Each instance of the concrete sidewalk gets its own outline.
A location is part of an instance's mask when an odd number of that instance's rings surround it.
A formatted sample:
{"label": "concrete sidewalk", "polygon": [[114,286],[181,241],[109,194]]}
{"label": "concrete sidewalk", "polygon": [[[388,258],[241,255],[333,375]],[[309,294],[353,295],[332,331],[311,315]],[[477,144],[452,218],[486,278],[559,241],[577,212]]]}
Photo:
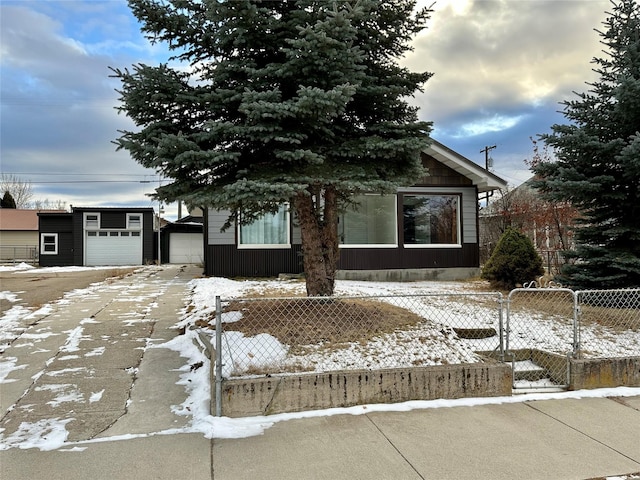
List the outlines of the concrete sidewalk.
{"label": "concrete sidewalk", "polygon": [[640,396],[617,400],[609,399],[551,400],[510,404],[374,413],[358,416],[319,417],[275,424],[261,436],[235,440],[214,441],[213,454],[215,480],[314,478],[322,479],[582,479],[640,472]]}
{"label": "concrete sidewalk", "polygon": [[152,269],[107,284],[88,295],[56,305],[7,349],[3,359],[13,358],[18,369],[11,371],[0,387],[3,439],[22,431],[26,438],[29,426],[61,421],[70,436],[64,446],[48,451],[17,446],[0,451],[0,480],[44,479],[135,480],[160,479],[226,480],[259,479],[586,479],[640,472],[640,391],[636,397],[544,400],[479,406],[317,417],[276,423],[259,436],[237,439],[207,439],[200,433],[170,433],[188,424],[190,418],[174,414],[172,407],[186,400],[185,386],[176,384],[186,360],[167,348],[143,348],[151,344],[158,345],[179,335],[174,326],[184,305],[187,282],[199,273],[199,269],[166,266]]}

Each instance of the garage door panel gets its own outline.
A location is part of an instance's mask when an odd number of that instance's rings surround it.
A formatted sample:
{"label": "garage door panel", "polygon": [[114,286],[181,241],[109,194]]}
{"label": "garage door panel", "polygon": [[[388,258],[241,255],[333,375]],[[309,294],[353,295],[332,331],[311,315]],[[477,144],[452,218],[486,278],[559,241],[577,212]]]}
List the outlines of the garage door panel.
{"label": "garage door panel", "polygon": [[203,235],[200,233],[171,233],[169,243],[169,259],[170,263],[184,263],[199,264],[203,263],[204,256]]}
{"label": "garage door panel", "polygon": [[97,235],[93,235],[87,234],[85,246],[85,264],[90,266],[107,265],[140,265],[142,262],[142,235],[135,236],[130,232],[97,232]]}

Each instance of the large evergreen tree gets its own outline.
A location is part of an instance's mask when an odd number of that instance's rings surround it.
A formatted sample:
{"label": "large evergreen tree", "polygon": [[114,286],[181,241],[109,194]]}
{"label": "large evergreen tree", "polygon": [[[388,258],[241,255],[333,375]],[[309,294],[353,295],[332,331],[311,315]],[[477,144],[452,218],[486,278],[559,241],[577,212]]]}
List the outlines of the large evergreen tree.
{"label": "large evergreen tree", "polygon": [[337,229],[339,211],[352,196],[364,192],[392,192],[399,184],[410,184],[423,173],[419,153],[429,142],[430,123],[418,122],[416,110],[405,100],[419,90],[431,74],[412,72],[398,65],[398,59],[410,49],[409,40],[425,27],[430,10],[415,11],[415,0],[312,1],[308,0],[261,1],[257,0],[129,0],[130,7],[151,41],[167,42],[182,66],[137,64],[131,70],[112,69],[122,83],[120,109],[133,119],[140,130],[123,132],[116,144],[129,151],[136,161],[174,180],[171,184],[158,188],[157,197],[170,202],[181,199],[189,203],[231,212],[226,228],[236,222],[249,223],[287,203],[300,224],[308,295],[332,295],[339,251]]}
{"label": "large evergreen tree", "polygon": [[579,209],[581,215],[575,237],[577,245],[571,256],[576,261],[565,268],[562,280],[575,288],[611,288],[640,286],[640,4],[635,0],[612,1],[613,7],[604,24],[607,28],[599,33],[607,55],[593,60],[598,78],[586,93],[579,94],[578,99],[565,102],[564,116],[571,122],[565,125],[553,125],[551,134],[542,136],[546,143],[555,149],[557,162],[541,162],[532,169],[541,179],[537,184],[551,199],[570,202]]}

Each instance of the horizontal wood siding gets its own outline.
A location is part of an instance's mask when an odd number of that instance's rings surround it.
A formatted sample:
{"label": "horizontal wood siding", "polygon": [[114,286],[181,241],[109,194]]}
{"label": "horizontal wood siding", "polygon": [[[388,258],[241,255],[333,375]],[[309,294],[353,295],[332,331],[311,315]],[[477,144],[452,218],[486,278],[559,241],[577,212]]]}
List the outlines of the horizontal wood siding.
{"label": "horizontal wood siding", "polygon": [[205,256],[205,274],[211,276],[234,277],[273,277],[283,273],[299,273],[303,272],[301,249],[300,245],[295,245],[288,249],[238,249],[233,245],[207,245]]}

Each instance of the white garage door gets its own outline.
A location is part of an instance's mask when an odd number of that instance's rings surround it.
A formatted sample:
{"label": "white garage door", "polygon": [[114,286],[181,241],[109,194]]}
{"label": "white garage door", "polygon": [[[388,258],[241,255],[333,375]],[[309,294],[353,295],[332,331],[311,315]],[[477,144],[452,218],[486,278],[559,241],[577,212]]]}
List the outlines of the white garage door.
{"label": "white garage door", "polygon": [[204,256],[203,237],[202,233],[171,233],[169,243],[169,259],[170,263],[192,263],[199,264],[203,263]]}
{"label": "white garage door", "polygon": [[142,239],[141,232],[108,231],[110,232],[99,231],[97,232],[87,232],[85,247],[85,264],[90,266],[107,265],[138,265],[142,264]]}

